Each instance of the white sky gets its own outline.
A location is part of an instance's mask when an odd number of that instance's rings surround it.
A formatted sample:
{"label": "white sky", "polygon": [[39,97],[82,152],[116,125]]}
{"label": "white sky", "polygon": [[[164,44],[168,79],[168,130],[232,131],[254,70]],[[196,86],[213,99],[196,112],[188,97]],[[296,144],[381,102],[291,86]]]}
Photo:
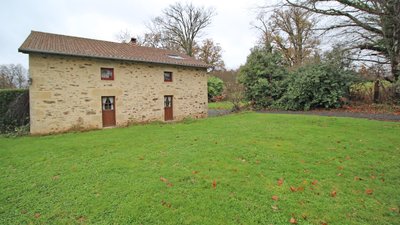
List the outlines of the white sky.
{"label": "white sky", "polygon": [[[0,26],[3,31],[0,35],[0,64],[20,63],[28,69],[28,58],[26,54],[18,53],[18,49],[29,34],[31,30],[62,34],[111,41],[116,41],[115,35],[122,30],[128,30],[135,35],[143,34],[146,30],[144,23],[156,16],[160,15],[162,10],[177,1],[171,0],[114,0],[110,1],[90,0],[9,0],[1,3]],[[193,0],[192,3],[197,6],[214,7],[217,13],[211,25],[205,32],[204,38],[211,38],[223,48],[223,58],[228,69],[235,69],[246,62],[246,58],[257,39],[256,31],[249,24],[255,19],[254,8],[265,3],[271,4],[274,0]]]}

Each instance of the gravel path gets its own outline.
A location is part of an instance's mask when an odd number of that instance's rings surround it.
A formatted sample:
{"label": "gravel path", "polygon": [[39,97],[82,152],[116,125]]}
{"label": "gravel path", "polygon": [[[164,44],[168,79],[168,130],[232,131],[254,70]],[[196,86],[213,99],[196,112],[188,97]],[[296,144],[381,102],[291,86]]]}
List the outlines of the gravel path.
{"label": "gravel path", "polygon": [[232,112],[230,111],[232,110],[216,109],[209,109],[208,112],[208,116],[211,117],[226,115]]}
{"label": "gravel path", "polygon": [[[400,115],[388,114],[374,114],[357,112],[325,111],[256,111],[260,113],[283,114],[289,114],[312,115],[326,116],[337,117],[342,117],[363,118],[373,120],[391,121],[400,122]],[[226,115],[231,113],[231,111],[229,110],[213,109],[209,109],[208,112],[208,116],[211,117]]]}
{"label": "gravel path", "polygon": [[343,117],[362,118],[374,120],[393,121],[400,122],[400,115],[388,114],[372,114],[366,113],[350,112],[330,111],[279,111],[259,111],[260,113],[264,113],[285,114],[291,114],[312,115],[326,116],[339,117]]}

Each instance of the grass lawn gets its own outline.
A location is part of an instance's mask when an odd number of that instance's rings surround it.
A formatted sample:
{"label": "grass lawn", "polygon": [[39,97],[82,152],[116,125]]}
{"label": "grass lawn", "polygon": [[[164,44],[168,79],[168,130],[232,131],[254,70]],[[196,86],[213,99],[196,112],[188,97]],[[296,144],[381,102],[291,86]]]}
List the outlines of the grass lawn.
{"label": "grass lawn", "polygon": [[209,102],[208,104],[208,108],[211,109],[218,109],[231,110],[233,108],[233,104],[230,102],[226,101],[222,101],[220,102]]}
{"label": "grass lawn", "polygon": [[359,119],[320,117],[316,116],[245,113],[174,124],[152,124],[97,131],[38,137],[0,138],[0,224],[80,224],[289,224],[292,217],[300,224],[400,224],[400,153],[400,123],[373,121]]}

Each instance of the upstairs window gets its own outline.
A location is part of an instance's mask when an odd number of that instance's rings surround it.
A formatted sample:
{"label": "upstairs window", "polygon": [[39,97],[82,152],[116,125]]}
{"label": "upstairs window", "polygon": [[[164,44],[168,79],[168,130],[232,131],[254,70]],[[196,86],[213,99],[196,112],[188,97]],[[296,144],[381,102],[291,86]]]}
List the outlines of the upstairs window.
{"label": "upstairs window", "polygon": [[114,80],[114,69],[112,68],[101,68],[101,80]]}
{"label": "upstairs window", "polygon": [[172,82],[172,72],[164,72],[164,82]]}

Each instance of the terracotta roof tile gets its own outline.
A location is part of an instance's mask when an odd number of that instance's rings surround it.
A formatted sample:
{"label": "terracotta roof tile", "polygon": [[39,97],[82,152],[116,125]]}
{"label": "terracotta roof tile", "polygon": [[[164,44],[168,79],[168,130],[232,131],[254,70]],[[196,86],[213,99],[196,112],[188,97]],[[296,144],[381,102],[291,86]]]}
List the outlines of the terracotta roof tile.
{"label": "terracotta roof tile", "polygon": [[141,62],[145,62],[196,67],[207,68],[208,66],[203,62],[176,51],[134,45],[127,43],[120,43],[98,40],[76,37],[40,32],[39,32],[33,30],[18,50],[19,52],[28,53],[43,53],[63,55],[78,56],[95,58],[114,59]]}

